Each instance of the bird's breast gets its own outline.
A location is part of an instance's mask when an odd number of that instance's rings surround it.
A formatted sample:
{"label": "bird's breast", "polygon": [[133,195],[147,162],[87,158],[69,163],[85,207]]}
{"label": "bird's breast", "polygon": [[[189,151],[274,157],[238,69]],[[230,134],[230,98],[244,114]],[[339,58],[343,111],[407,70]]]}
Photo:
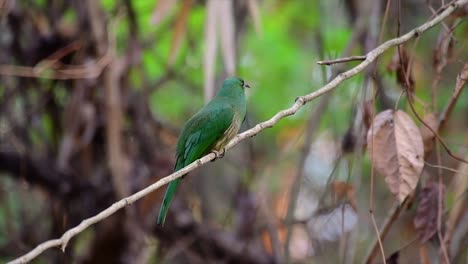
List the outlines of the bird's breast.
{"label": "bird's breast", "polygon": [[217,151],[221,151],[230,141],[232,139],[236,136],[241,126],[242,120],[238,118],[237,114],[234,114],[232,123],[231,124],[220,139],[221,140],[218,140],[213,149]]}

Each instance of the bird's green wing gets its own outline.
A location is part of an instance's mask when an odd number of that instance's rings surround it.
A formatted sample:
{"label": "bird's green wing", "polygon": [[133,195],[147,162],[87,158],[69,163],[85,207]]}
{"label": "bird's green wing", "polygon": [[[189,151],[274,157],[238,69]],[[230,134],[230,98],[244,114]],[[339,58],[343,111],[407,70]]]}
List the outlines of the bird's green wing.
{"label": "bird's green wing", "polygon": [[213,147],[225,134],[225,133],[231,125],[234,115],[234,111],[230,105],[222,105],[222,106],[214,104],[215,105],[208,106],[188,121],[181,134],[177,148],[177,161],[175,170],[178,170],[189,164],[211,151]]}
{"label": "bird's green wing", "polygon": [[[182,130],[177,146],[177,153],[175,171],[179,170],[211,151],[214,145],[220,140],[231,125],[234,115],[234,109],[228,104],[218,104],[214,103],[208,105],[188,121]],[[169,183],[160,210],[157,222],[158,225],[163,225],[171,202],[175,194],[180,178]]]}

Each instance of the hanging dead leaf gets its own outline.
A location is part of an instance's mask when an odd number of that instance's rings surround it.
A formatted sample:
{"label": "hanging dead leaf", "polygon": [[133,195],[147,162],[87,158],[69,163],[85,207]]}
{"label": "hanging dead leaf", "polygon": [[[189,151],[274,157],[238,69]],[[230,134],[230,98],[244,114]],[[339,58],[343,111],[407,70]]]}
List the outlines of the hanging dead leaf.
{"label": "hanging dead leaf", "polygon": [[[432,151],[434,144],[435,137],[433,133],[423,124],[420,128],[421,135],[423,140],[424,150],[424,157],[427,157]],[[437,131],[438,122],[437,115],[431,112],[425,115],[423,120],[425,124],[427,124],[432,130]]]}
{"label": "hanging dead leaf", "polygon": [[383,175],[390,190],[396,196],[400,203],[415,189],[421,173],[424,164],[423,159],[424,149],[421,135],[418,128],[411,119],[405,112],[401,111],[386,110],[380,113],[376,116],[368,133],[367,143],[370,150],[372,163],[379,174]]}
{"label": "hanging dead leaf", "polygon": [[388,70],[396,73],[397,81],[402,87],[407,87],[410,93],[410,97],[414,91],[415,85],[414,80],[413,71],[410,64],[410,57],[404,46],[400,46],[400,51],[396,49],[391,62],[387,67]]}
{"label": "hanging dead leaf", "polygon": [[366,131],[370,128],[372,121],[372,120],[375,115],[375,113],[374,100],[372,99],[364,102],[362,107],[363,115],[363,119]]}
{"label": "hanging dead leaf", "polygon": [[341,141],[341,149],[344,154],[348,153],[352,153],[354,151],[356,144],[356,137],[353,132],[353,128],[354,127],[350,126],[344,135]]}
{"label": "hanging dead leaf", "polygon": [[445,186],[439,184],[435,182],[429,182],[426,187],[423,188],[419,196],[419,202],[415,218],[414,218],[413,222],[418,234],[420,241],[423,243],[430,239],[437,231],[437,219],[439,211],[437,210],[443,210],[443,208],[439,208],[439,194],[442,200],[442,205],[444,204],[445,190]]}
{"label": "hanging dead leaf", "polygon": [[343,181],[333,181],[331,184],[331,192],[333,196],[333,203],[336,204],[340,204],[345,202],[349,202],[349,203],[356,212],[357,210],[357,202],[355,193],[355,189],[353,185],[347,182]]}

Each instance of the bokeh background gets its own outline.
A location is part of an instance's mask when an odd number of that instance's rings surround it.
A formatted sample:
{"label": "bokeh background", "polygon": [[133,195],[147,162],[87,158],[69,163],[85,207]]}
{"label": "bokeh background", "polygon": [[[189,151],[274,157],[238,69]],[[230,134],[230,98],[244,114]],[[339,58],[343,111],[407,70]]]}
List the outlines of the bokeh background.
{"label": "bokeh background", "polygon": [[[381,43],[408,31],[433,17],[445,1],[351,0],[334,1],[240,0],[121,0],[37,0],[21,1],[0,1],[0,263],[26,253],[41,242],[61,236],[65,231],[123,198],[172,173],[176,141],[181,127],[216,91],[224,78],[235,75],[244,78],[251,88],[248,92],[248,116],[241,130],[248,129],[294,103],[295,97],[315,91],[337,75],[360,62],[320,66],[317,61],[367,53]],[[426,150],[426,163],[443,165],[454,170],[425,167],[417,190],[403,208],[399,209],[382,176],[375,174],[371,192],[371,168],[365,137],[372,116],[385,109],[398,108],[407,112],[421,126],[408,106],[408,90],[419,116],[428,118],[442,112],[449,104],[459,75],[468,61],[468,7],[464,6],[441,24],[397,49],[390,49],[365,71],[340,85],[336,90],[318,98],[294,115],[229,150],[224,158],[194,171],[183,179],[163,229],[155,225],[164,187],[85,231],[72,240],[64,253],[54,247],[39,256],[33,263],[344,263],[381,263],[380,251],[370,254],[377,241],[369,210],[371,205],[378,228],[390,221],[388,232],[383,235],[384,256],[394,263],[445,263],[441,245],[446,245],[451,263],[466,263],[468,240],[467,181],[468,166],[450,157],[438,143]],[[468,92],[462,91],[439,132],[453,152],[466,159],[468,155]],[[422,200],[429,201],[429,210],[417,211]],[[424,220],[423,227],[415,228],[416,217]],[[436,201],[440,185],[446,191]]]}

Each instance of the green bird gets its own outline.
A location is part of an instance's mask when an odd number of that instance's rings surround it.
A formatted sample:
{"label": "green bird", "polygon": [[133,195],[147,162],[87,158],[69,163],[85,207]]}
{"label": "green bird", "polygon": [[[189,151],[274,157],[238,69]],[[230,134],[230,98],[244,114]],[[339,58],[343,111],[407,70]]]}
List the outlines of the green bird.
{"label": "green bird", "polygon": [[[246,101],[244,89],[251,87],[241,79],[234,77],[225,80],[222,86],[213,99],[196,114],[186,122],[179,137],[176,150],[176,161],[174,171],[179,170],[207,154],[213,152],[220,158],[224,153],[224,148],[235,135],[237,134],[246,115]],[[171,202],[175,194],[176,190],[181,178],[179,178],[169,183],[160,209],[157,221],[157,225],[163,225]]]}

